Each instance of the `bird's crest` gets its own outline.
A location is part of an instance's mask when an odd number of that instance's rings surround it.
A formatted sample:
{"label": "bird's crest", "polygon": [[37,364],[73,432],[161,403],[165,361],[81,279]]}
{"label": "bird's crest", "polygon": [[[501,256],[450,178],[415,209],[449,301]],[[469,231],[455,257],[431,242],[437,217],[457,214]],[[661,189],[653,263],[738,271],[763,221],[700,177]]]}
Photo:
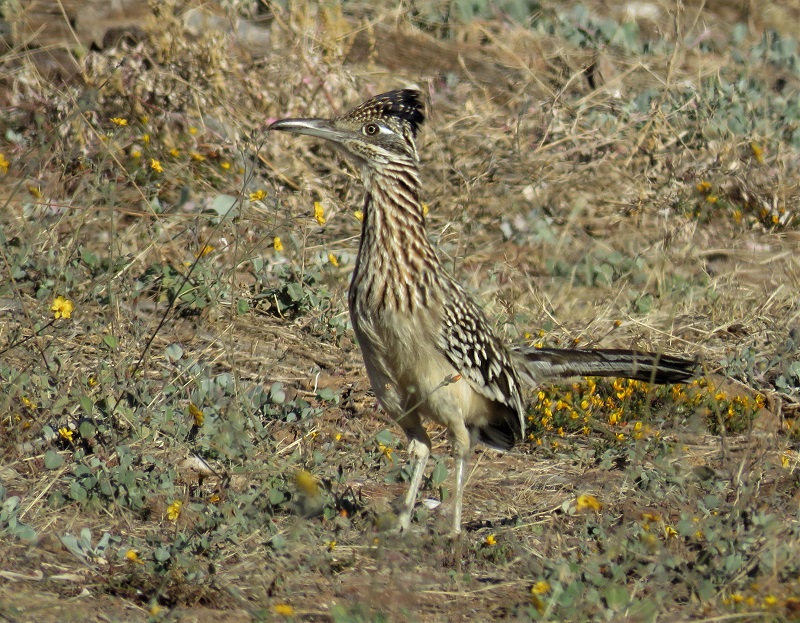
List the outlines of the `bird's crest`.
{"label": "bird's crest", "polygon": [[414,138],[425,119],[424,114],[424,107],[420,99],[420,93],[412,88],[387,92],[373,97],[340,117],[341,121],[360,124],[372,121],[383,123],[403,135],[409,134]]}

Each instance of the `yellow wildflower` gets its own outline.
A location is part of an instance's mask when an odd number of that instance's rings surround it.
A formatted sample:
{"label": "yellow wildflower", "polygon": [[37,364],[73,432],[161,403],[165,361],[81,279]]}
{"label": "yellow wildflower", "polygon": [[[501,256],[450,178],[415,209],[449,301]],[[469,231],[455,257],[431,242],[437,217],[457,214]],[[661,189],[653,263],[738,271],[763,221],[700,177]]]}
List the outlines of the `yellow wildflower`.
{"label": "yellow wildflower", "polygon": [[703,194],[709,193],[713,185],[707,181],[701,181],[696,184],[697,191]]}
{"label": "yellow wildflower", "polygon": [[379,449],[389,461],[393,462],[393,455],[392,457],[393,450],[391,447],[384,445],[386,444],[379,443]]}
{"label": "yellow wildflower", "polygon": [[496,538],[494,534],[489,534],[486,538],[484,543],[488,546],[493,546],[497,544]]}
{"label": "yellow wildflower", "polygon": [[764,164],[764,152],[763,148],[759,144],[755,142],[750,142],[750,147],[754,157],[759,164]]}
{"label": "yellow wildflower", "polygon": [[198,133],[198,129],[196,127],[192,126],[190,126],[188,130],[190,135],[194,136]]}
{"label": "yellow wildflower", "polygon": [[530,590],[532,594],[537,595],[542,595],[550,592],[551,586],[549,582],[545,580],[540,580],[533,585]]}
{"label": "yellow wildflower", "polygon": [[337,257],[332,253],[328,253],[328,260],[334,267],[338,267],[339,266],[339,262]]}
{"label": "yellow wildflower", "polygon": [[325,225],[326,221],[324,214],[324,208],[320,202],[314,202],[314,217],[320,226]]}
{"label": "yellow wildflower", "polygon": [[203,410],[196,405],[190,401],[189,408],[189,413],[193,418],[195,427],[202,427],[204,423],[204,414]]}
{"label": "yellow wildflower", "polygon": [[39,199],[43,196],[39,187],[35,185],[29,185],[28,184],[27,189],[32,196],[38,199]]}
{"label": "yellow wildflower", "polygon": [[249,194],[249,198],[251,202],[262,201],[266,196],[266,191],[260,188],[259,190]]}
{"label": "yellow wildflower", "polygon": [[68,319],[71,317],[71,313],[75,310],[72,301],[62,296],[57,296],[51,307],[51,311],[54,312],[54,318],[57,319],[63,318]]}
{"label": "yellow wildflower", "polygon": [[130,153],[131,157],[136,159],[140,158],[142,154],[140,150],[133,148]]}
{"label": "yellow wildflower", "polygon": [[10,162],[5,158],[4,154],[0,153],[0,172],[5,173],[3,174],[7,173]]}
{"label": "yellow wildflower", "polygon": [[176,157],[177,157],[180,155],[180,151],[176,148],[172,148],[169,152],[171,156]]}
{"label": "yellow wildflower", "polygon": [[281,252],[284,250],[284,246],[280,238],[281,237],[275,236],[273,240],[273,246],[276,252]]}
{"label": "yellow wildflower", "polygon": [[163,173],[163,168],[159,160],[155,159],[151,159],[150,168],[159,173]]}
{"label": "yellow wildflower", "polygon": [[595,496],[588,494],[580,494],[576,500],[576,508],[578,511],[588,509],[598,512],[602,509],[602,504]]}
{"label": "yellow wildflower", "polygon": [[332,540],[327,543],[327,547],[328,551],[332,551],[336,546],[337,545],[337,541],[336,540]]}
{"label": "yellow wildflower", "polygon": [[182,507],[182,502],[178,501],[173,501],[167,508],[167,518],[171,521],[176,521],[179,517],[181,513]]}
{"label": "yellow wildflower", "polygon": [[429,208],[427,204],[423,202],[421,208],[422,206],[423,215],[426,216],[427,216],[429,212]]}
{"label": "yellow wildflower", "polygon": [[225,161],[224,161],[220,163],[220,167],[224,170],[226,171],[230,169],[231,168],[231,164],[229,162]]}
{"label": "yellow wildflower", "polygon": [[295,482],[299,489],[301,489],[308,497],[316,497],[319,493],[319,485],[316,478],[311,473],[306,470],[298,470],[295,475]]}
{"label": "yellow wildflower", "polygon": [[209,498],[209,503],[213,504],[217,504],[220,502],[221,498],[219,494],[213,493]]}
{"label": "yellow wildflower", "polygon": [[354,219],[355,217],[358,221],[362,222],[364,218],[364,214],[361,210],[357,210],[353,212]]}
{"label": "yellow wildflower", "polygon": [[150,140],[150,135],[147,133],[146,133],[142,135],[142,140],[145,144],[149,144]]}
{"label": "yellow wildflower", "polygon": [[273,611],[277,614],[284,616],[294,616],[294,610],[292,606],[288,604],[277,604],[273,606]]}
{"label": "yellow wildflower", "polygon": [[128,123],[127,119],[122,118],[118,117],[114,117],[109,120],[114,124],[118,126],[123,127],[128,125]]}
{"label": "yellow wildflower", "polygon": [[61,427],[57,430],[61,438],[69,442],[73,442],[74,432],[67,427]]}
{"label": "yellow wildflower", "polygon": [[125,555],[128,561],[138,564],[144,564],[144,563],[139,556],[138,551],[134,549],[128,549]]}
{"label": "yellow wildflower", "polygon": [[198,258],[201,258],[212,253],[215,249],[215,247],[211,245],[207,244],[204,244],[198,252],[197,255]]}
{"label": "yellow wildflower", "polygon": [[200,162],[204,161],[207,158],[201,154],[197,152],[192,152],[191,151],[190,156],[193,160]]}
{"label": "yellow wildflower", "polygon": [[765,607],[774,607],[778,602],[778,598],[773,595],[768,595],[764,597],[763,602]]}

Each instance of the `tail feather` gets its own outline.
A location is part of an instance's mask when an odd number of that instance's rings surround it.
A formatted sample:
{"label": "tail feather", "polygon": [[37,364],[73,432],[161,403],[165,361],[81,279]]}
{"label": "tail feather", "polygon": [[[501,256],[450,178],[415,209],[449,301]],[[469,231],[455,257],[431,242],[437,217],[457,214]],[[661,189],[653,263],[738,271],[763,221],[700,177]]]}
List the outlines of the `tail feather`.
{"label": "tail feather", "polygon": [[562,349],[521,347],[513,351],[517,359],[517,367],[521,378],[534,386],[544,382],[561,380],[578,376],[622,377],[660,384],[685,382],[696,376],[698,369],[698,361],[664,354],[631,350],[607,349]]}

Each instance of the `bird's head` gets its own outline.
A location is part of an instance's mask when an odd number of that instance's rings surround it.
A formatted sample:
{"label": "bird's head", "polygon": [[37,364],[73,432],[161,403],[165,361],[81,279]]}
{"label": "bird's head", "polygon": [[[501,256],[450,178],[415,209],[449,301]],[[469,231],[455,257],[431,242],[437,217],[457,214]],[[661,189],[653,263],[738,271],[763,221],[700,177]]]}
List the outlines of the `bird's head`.
{"label": "bird's head", "polygon": [[338,117],[330,119],[314,118],[294,118],[279,120],[269,126],[269,130],[285,131],[317,137],[330,141],[347,157],[354,161],[361,169],[377,170],[390,163],[399,161],[416,163],[418,159],[415,141],[417,132],[424,121],[423,107],[418,90],[404,89],[380,94]]}

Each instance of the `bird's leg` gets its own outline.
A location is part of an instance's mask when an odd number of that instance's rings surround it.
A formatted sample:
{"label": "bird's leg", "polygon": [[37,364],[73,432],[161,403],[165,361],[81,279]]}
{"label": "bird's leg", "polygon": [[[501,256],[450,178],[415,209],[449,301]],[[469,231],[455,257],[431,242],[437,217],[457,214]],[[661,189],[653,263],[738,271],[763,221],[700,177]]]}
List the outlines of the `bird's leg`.
{"label": "bird's leg", "polygon": [[456,486],[454,502],[453,517],[453,525],[452,532],[454,535],[461,533],[461,526],[462,506],[464,483],[464,475],[467,461],[467,457],[455,457],[455,482]]}
{"label": "bird's leg", "polygon": [[427,461],[430,454],[431,444],[430,438],[421,424],[419,417],[415,414],[408,416],[416,420],[411,426],[407,421],[401,423],[409,439],[408,450],[412,455],[412,474],[409,486],[399,517],[399,529],[404,532],[409,529],[416,499],[422,480]]}
{"label": "bird's leg", "polygon": [[461,531],[462,508],[466,466],[470,451],[473,445],[473,436],[463,423],[463,419],[459,421],[460,426],[453,425],[451,430],[452,440],[452,449],[455,462],[455,491],[453,513],[453,521],[452,534],[457,536]]}

